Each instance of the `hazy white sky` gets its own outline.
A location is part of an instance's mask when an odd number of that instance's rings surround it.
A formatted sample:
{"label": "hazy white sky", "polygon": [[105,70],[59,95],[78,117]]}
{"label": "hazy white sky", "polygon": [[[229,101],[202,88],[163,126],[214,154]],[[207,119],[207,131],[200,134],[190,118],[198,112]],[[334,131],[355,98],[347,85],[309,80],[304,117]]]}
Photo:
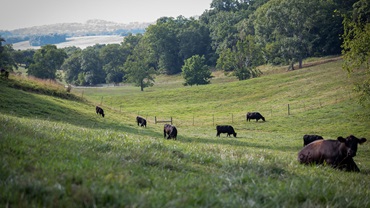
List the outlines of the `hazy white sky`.
{"label": "hazy white sky", "polygon": [[205,10],[209,10],[212,0],[0,0],[0,30],[12,30],[27,27],[58,23],[70,23],[74,22],[83,23],[91,19],[99,19],[121,23],[140,22],[154,22],[159,18],[164,16],[171,17],[175,17],[182,15],[188,18],[197,15],[201,15]]}

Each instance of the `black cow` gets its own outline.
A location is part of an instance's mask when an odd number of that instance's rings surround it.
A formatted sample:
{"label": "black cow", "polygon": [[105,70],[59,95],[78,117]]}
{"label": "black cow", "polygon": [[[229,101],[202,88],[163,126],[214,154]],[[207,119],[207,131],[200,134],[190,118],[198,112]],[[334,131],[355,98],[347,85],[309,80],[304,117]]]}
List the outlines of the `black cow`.
{"label": "black cow", "polygon": [[145,126],[145,128],[147,123],[146,119],[143,118],[139,116],[136,117],[137,125],[142,127]]}
{"label": "black cow", "polygon": [[167,139],[171,139],[171,138],[175,140],[177,140],[177,130],[175,126],[169,124],[165,124],[164,127],[164,137],[168,136],[167,137]]}
{"label": "black cow", "polygon": [[0,70],[0,75],[5,78],[8,79],[9,75],[9,72],[7,70],[3,69]]}
{"label": "black cow", "polygon": [[96,107],[96,112],[97,114],[101,114],[103,118],[105,116],[104,111],[101,107],[97,106]]}
{"label": "black cow", "polygon": [[216,128],[217,132],[216,136],[220,137],[220,134],[223,133],[227,133],[227,136],[230,136],[232,134],[235,138],[237,135],[237,133],[235,132],[233,127],[228,125],[217,125]]}
{"label": "black cow", "polygon": [[364,138],[359,139],[352,135],[351,135],[346,138],[339,137],[335,140],[318,140],[311,143],[304,147],[298,154],[298,161],[303,164],[323,164],[325,163],[331,165],[333,168],[344,169],[347,171],[353,171],[358,172],[360,171],[353,159],[356,155],[358,144],[363,144],[367,140]]}
{"label": "black cow", "polygon": [[304,135],[303,137],[304,145],[302,146],[305,146],[314,141],[319,140],[323,140],[323,137],[319,135]]}
{"label": "black cow", "polygon": [[261,120],[265,121],[265,118],[258,112],[248,112],[246,115],[246,120],[249,121],[252,119],[256,119],[256,121],[257,123],[259,119],[263,119]]}

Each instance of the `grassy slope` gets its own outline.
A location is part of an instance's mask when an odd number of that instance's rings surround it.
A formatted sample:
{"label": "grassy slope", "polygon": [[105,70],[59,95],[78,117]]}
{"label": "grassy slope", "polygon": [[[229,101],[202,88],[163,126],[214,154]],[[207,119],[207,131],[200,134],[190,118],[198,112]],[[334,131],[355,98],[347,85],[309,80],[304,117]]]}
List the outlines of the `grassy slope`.
{"label": "grassy slope", "polygon": [[[301,166],[296,160],[297,152],[301,149],[303,133],[318,133],[329,139],[352,134],[369,139],[370,110],[362,107],[355,102],[355,96],[351,91],[352,83],[362,77],[356,75],[349,79],[340,68],[341,62],[334,62],[292,72],[276,73],[243,82],[218,74],[209,86],[183,87],[181,77],[158,77],[156,86],[140,92],[138,88],[129,86],[113,88],[75,89],[75,93],[89,99],[92,103],[68,100],[6,88],[4,82],[0,81],[0,153],[1,157],[0,182],[0,205],[62,207],[80,206],[177,207],[185,206],[218,207],[274,207],[278,206],[297,207],[325,206],[336,207],[368,207],[370,203],[370,163],[367,159],[370,155],[370,146],[366,143],[359,148],[356,158],[361,173],[346,173],[326,167]],[[162,124],[154,124],[154,116],[165,118],[172,116],[179,131],[178,141],[168,141],[162,138]],[[233,124],[238,134],[238,138],[215,137],[214,123]],[[267,122],[245,122],[245,112],[257,110],[266,116]],[[136,114],[146,116],[150,124],[146,129],[137,127],[134,121]],[[106,112],[106,118],[97,117],[93,106],[101,102]],[[291,115],[287,115],[287,104],[291,106]]]}

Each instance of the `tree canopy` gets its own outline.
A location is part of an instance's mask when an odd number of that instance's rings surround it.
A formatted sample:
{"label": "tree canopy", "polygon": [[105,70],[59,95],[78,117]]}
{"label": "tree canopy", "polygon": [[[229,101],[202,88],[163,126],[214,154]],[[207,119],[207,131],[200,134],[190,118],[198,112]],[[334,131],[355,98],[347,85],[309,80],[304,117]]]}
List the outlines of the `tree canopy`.
{"label": "tree canopy", "polygon": [[134,49],[132,54],[128,58],[123,67],[125,73],[125,78],[129,81],[134,83],[135,85],[140,87],[141,91],[143,91],[145,87],[153,86],[154,81],[154,77],[157,73],[153,66],[153,58],[151,49],[148,46],[147,39],[142,37]]}
{"label": "tree canopy", "polygon": [[204,56],[195,55],[185,60],[185,63],[182,68],[182,74],[185,80],[184,86],[185,85],[201,85],[208,84],[210,83],[211,73],[208,66],[205,64],[205,60]]}
{"label": "tree canopy", "polygon": [[[62,67],[67,83],[79,85],[91,85],[106,83],[135,82],[142,89],[153,84],[154,74],[161,73],[169,75],[183,73],[183,68],[189,59],[197,56],[202,57],[204,64],[216,70],[223,70],[235,76],[240,80],[249,79],[259,75],[260,71],[256,70],[258,65],[266,63],[277,65],[288,65],[293,70],[295,62],[301,64],[304,58],[315,56],[340,55],[342,42],[346,56],[352,60],[347,63],[356,64],[356,55],[365,50],[367,33],[367,26],[363,24],[368,14],[366,0],[334,0],[330,1],[314,0],[309,1],[301,0],[213,0],[210,5],[210,9],[205,11],[199,18],[171,17],[161,17],[153,24],[149,26],[143,34],[130,35],[124,36],[122,44],[96,45],[81,49],[71,47],[62,49],[65,53],[61,55],[65,60]],[[11,46],[4,47],[0,45],[1,53],[0,64],[13,68],[19,63],[23,62],[29,70],[30,74],[45,78],[54,78],[55,68],[45,73],[39,73],[58,66],[47,65],[46,50],[52,52],[52,48],[42,48],[36,51],[32,61],[20,58],[21,53],[15,53]],[[347,15],[343,25],[343,14]],[[355,46],[361,42],[365,43],[359,47]],[[361,31],[365,31],[365,35],[361,36]],[[340,37],[344,30],[344,36]],[[359,54],[357,58],[363,57]]]}
{"label": "tree canopy", "polygon": [[56,77],[56,71],[60,68],[63,63],[65,58],[67,58],[66,54],[63,50],[59,49],[54,45],[46,45],[41,47],[41,49],[37,50],[33,56],[33,63],[29,66],[28,70],[28,74],[39,78],[46,79],[53,79],[53,81]]}
{"label": "tree canopy", "polygon": [[364,69],[364,81],[356,84],[356,89],[362,94],[361,99],[362,103],[370,104],[370,5],[368,1],[364,0],[360,0],[354,4],[352,12],[343,14],[345,18],[344,20],[343,49],[342,53],[344,54],[344,63],[343,68],[347,70],[350,74],[356,69]]}

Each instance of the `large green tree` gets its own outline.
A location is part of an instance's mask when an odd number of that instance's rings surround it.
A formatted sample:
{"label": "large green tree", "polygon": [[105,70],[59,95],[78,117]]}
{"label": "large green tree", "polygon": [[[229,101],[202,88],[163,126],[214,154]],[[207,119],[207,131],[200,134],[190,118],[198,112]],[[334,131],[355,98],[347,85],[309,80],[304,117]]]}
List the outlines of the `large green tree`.
{"label": "large green tree", "polygon": [[80,72],[79,76],[80,84],[87,85],[94,85],[98,84],[105,83],[105,77],[106,75],[104,70],[103,69],[103,62],[99,56],[99,52],[103,46],[99,45],[94,45],[96,46],[90,46],[86,48],[82,51],[81,58],[81,68],[82,72]]}
{"label": "large green tree", "polygon": [[12,54],[14,51],[14,50],[11,45],[5,45],[2,43],[6,41],[6,40],[0,36],[0,68],[3,68],[7,70],[13,71],[13,68],[17,69],[17,66]]}
{"label": "large green tree", "polygon": [[343,68],[347,70],[350,74],[356,69],[363,69],[364,81],[357,83],[356,88],[361,94],[361,102],[370,104],[370,5],[369,1],[365,0],[358,0],[353,6],[353,10],[349,15],[345,14],[345,18],[343,22],[344,26],[343,43],[343,49],[342,53],[344,54],[344,63]]}
{"label": "large green tree", "polygon": [[110,44],[103,47],[100,51],[100,59],[102,60],[103,68],[106,74],[105,81],[108,83],[119,83],[123,81],[123,78],[124,74],[120,67],[124,64],[127,58],[128,54],[125,54],[125,51],[124,51],[122,46],[118,44]]}
{"label": "large green tree", "polygon": [[178,56],[179,48],[179,43],[177,37],[178,30],[179,26],[182,22],[182,19],[175,19],[171,17],[163,17],[157,20],[156,24],[149,26],[146,31],[146,36],[148,37],[150,45],[153,49],[159,70],[164,73],[171,75],[171,74],[175,74],[181,71],[181,67],[182,63],[180,57]]}
{"label": "large green tree", "polygon": [[215,62],[214,53],[211,47],[211,40],[208,27],[199,21],[193,18],[188,19],[182,16],[176,18],[168,17],[163,17],[157,20],[156,24],[149,26],[146,31],[145,36],[147,36],[151,47],[153,51],[156,62],[156,68],[161,72],[170,75],[179,73],[183,64],[185,59],[197,54],[201,56],[204,55],[207,57],[209,63]]}
{"label": "large green tree", "polygon": [[153,86],[154,82],[154,77],[157,73],[154,67],[154,59],[153,52],[149,46],[147,38],[142,38],[139,42],[135,47],[132,54],[127,59],[123,67],[127,81],[135,84],[135,85],[140,87],[141,91],[144,91],[144,88],[148,87]]}
{"label": "large green tree", "polygon": [[232,48],[227,49],[223,51],[220,55],[220,57],[217,61],[217,67],[222,69],[226,71],[233,71],[235,76],[240,80],[244,80],[255,77],[259,76],[261,73],[256,67],[264,63],[263,56],[260,46],[256,42],[254,36],[249,35],[242,39],[238,41],[236,45]]}
{"label": "large green tree", "polygon": [[61,67],[64,70],[65,74],[64,78],[67,83],[75,85],[82,85],[85,83],[83,80],[81,84],[79,78],[79,73],[82,73],[81,64],[81,58],[82,50],[76,50],[66,59]]}
{"label": "large green tree", "polygon": [[28,75],[30,75],[43,79],[53,79],[53,81],[56,77],[56,71],[60,68],[63,63],[65,58],[67,58],[67,54],[62,49],[58,49],[55,45],[46,45],[38,49],[33,56],[33,63],[29,65],[28,71]]}
{"label": "large green tree", "polygon": [[182,69],[182,74],[185,81],[184,85],[200,85],[209,84],[211,77],[212,79],[210,68],[206,65],[205,64],[205,60],[204,56],[195,55],[185,60],[184,66],[183,64]]}
{"label": "large green tree", "polygon": [[298,62],[301,68],[303,59],[315,53],[315,44],[322,41],[318,41],[328,38],[339,38],[339,33],[330,35],[323,32],[322,28],[329,29],[326,31],[334,30],[339,31],[332,26],[339,26],[336,24],[332,24],[339,20],[335,19],[333,7],[330,1],[312,0],[308,1],[304,0],[271,0],[257,9],[253,18],[255,19],[254,24],[255,32],[260,42],[265,45],[266,56],[270,62],[277,58],[281,58],[290,65],[290,69],[294,69],[294,63]]}

